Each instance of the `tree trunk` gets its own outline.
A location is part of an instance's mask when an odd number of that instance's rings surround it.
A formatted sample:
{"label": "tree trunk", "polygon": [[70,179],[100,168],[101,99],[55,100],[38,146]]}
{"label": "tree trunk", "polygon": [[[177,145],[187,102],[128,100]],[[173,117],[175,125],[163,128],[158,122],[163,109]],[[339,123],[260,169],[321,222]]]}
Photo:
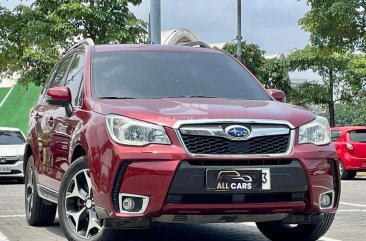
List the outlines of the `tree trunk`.
{"label": "tree trunk", "polygon": [[335,116],[334,99],[334,80],[333,71],[331,68],[329,71],[329,88],[328,99],[329,117],[330,126],[333,127],[335,126]]}

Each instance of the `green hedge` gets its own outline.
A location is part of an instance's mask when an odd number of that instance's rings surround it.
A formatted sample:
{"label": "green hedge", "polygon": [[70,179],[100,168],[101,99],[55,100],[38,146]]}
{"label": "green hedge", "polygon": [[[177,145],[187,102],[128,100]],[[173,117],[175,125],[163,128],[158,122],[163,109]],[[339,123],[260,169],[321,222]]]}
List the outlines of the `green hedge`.
{"label": "green hedge", "polygon": [[[42,87],[38,87],[33,84],[29,84],[27,88],[23,86],[17,84],[12,91],[8,98],[0,109],[0,126],[7,127],[14,127],[18,128],[22,130],[24,134],[27,132],[28,126],[29,116],[29,112],[36,102]],[[0,94],[1,97],[1,91]]]}

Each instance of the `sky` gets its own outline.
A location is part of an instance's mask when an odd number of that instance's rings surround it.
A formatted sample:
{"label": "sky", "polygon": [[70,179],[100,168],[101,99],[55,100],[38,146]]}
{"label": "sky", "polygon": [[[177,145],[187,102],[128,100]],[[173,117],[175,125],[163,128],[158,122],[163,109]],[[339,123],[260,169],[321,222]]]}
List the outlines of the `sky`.
{"label": "sky", "polygon": [[[245,40],[249,42],[258,44],[264,50],[269,54],[275,54],[282,53],[286,55],[296,48],[303,48],[308,42],[309,38],[309,34],[303,31],[298,24],[298,20],[310,9],[305,0],[242,0],[242,33]],[[236,38],[237,31],[236,18],[236,0],[161,0],[162,7],[161,11],[162,15],[162,30],[169,30],[183,27],[192,31],[202,41],[209,43],[220,43],[232,41]],[[131,6],[130,8],[138,18],[148,21],[150,4],[150,0],[143,0],[142,4],[138,6]],[[318,77],[309,72],[301,73],[296,72],[292,77],[313,79]],[[1,4],[13,9],[21,0],[0,0]],[[31,0],[23,1],[24,4],[31,4]]]}
{"label": "sky", "polygon": [[[309,38],[308,34],[301,30],[297,23],[298,21],[309,9],[304,0],[299,2],[296,0],[242,0],[242,30],[244,39],[250,42],[258,44],[269,54],[280,53],[286,54],[295,48],[303,48],[307,43]],[[236,0],[162,0],[162,30],[168,30],[176,28],[184,27],[194,32],[199,39],[208,43],[216,43],[227,42],[235,39],[237,33]],[[134,7],[130,7],[138,18],[148,20],[150,1],[145,1],[140,6]]]}

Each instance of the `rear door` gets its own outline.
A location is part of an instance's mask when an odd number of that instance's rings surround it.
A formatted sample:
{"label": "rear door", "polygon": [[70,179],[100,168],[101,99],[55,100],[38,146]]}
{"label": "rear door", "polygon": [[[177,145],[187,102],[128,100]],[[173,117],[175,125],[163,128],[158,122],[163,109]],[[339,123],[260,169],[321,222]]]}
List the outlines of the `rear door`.
{"label": "rear door", "polygon": [[366,129],[360,129],[358,130],[353,130],[348,132],[348,142],[353,145],[353,150],[354,156],[356,156],[358,158],[366,158]]}

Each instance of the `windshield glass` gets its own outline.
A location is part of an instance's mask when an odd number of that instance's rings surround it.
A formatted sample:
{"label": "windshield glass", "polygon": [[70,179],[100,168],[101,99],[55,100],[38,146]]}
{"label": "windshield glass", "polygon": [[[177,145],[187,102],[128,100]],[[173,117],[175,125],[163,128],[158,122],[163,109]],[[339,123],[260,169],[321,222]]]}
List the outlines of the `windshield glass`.
{"label": "windshield glass", "polygon": [[0,129],[0,145],[17,145],[24,144],[25,142],[25,140],[22,134],[18,131],[1,131]]}
{"label": "windshield glass", "polygon": [[153,98],[198,97],[259,100],[270,100],[269,96],[256,80],[231,57],[225,54],[194,52],[150,51],[117,51],[115,52],[98,52],[93,54],[92,63],[92,76],[93,96],[97,98]]}
{"label": "windshield glass", "polygon": [[365,142],[366,144],[366,130],[359,130],[355,131],[352,131],[349,133],[350,141],[355,142]]}

